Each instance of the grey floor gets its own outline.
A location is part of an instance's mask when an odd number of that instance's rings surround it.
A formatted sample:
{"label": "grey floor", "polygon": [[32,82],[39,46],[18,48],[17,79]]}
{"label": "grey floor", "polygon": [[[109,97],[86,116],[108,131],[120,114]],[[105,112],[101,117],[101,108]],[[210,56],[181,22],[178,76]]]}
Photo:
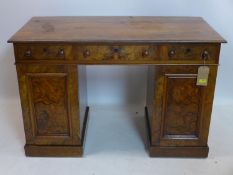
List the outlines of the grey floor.
{"label": "grey floor", "polygon": [[213,111],[209,141],[210,150],[209,157],[205,159],[185,158],[150,158],[145,149],[144,143],[146,139],[145,133],[144,116],[144,111],[143,106],[109,107],[92,107],[90,113],[90,117],[85,148],[85,153],[83,158],[29,158],[24,156],[23,146],[25,142],[22,121],[20,105],[18,100],[9,100],[0,102],[0,175],[11,175],[15,174],[30,175],[52,174],[61,175],[69,174],[70,175],[143,175],[196,175],[233,175],[233,105],[225,106],[215,106]]}

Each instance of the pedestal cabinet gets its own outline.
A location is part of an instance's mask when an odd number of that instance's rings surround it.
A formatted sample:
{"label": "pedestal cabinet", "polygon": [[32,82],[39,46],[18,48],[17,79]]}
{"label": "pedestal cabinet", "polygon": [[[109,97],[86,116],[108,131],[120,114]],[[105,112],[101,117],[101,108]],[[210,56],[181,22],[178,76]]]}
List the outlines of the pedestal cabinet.
{"label": "pedestal cabinet", "polygon": [[[34,17],[25,25],[9,40],[14,46],[16,64],[26,140],[25,151],[27,156],[81,156],[83,152],[85,135],[87,128],[89,108],[87,102],[86,65],[148,65],[147,90],[145,116],[148,138],[148,149],[151,156],[172,157],[207,157],[209,149],[207,144],[218,64],[221,43],[227,42],[217,33],[200,17]],[[208,69],[201,84],[197,83],[203,74],[199,73],[202,66]]]}
{"label": "pedestal cabinet", "polygon": [[148,97],[146,113],[149,116],[148,121],[150,141],[151,146],[150,151],[151,155],[172,156],[191,156],[202,157],[208,155],[208,148],[207,143],[212,106],[214,91],[217,70],[217,66],[210,66],[210,71],[208,85],[206,86],[196,86],[198,66],[159,66],[161,67],[152,66],[148,76],[155,80],[149,80],[154,83],[148,86]]}
{"label": "pedestal cabinet", "polygon": [[[16,65],[17,69],[20,93],[24,120],[24,124],[27,143],[25,147],[26,154],[31,155],[35,154],[57,156],[65,155],[82,154],[82,149],[78,148],[83,144],[82,133],[85,112],[88,112],[88,107],[86,110],[86,94],[84,90],[80,95],[82,88],[86,83],[84,80],[78,89],[79,81],[84,78],[79,78],[79,72],[83,77],[83,68],[78,72],[76,65],[40,65],[36,64],[28,65],[20,64]],[[62,153],[58,151],[62,149]],[[84,76],[85,78],[85,71]]]}

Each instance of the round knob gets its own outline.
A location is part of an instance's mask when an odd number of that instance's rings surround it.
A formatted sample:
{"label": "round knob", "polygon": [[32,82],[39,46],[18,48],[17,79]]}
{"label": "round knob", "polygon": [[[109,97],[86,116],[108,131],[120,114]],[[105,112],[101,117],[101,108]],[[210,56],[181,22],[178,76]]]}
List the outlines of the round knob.
{"label": "round knob", "polygon": [[65,52],[63,48],[60,48],[58,52],[59,57],[60,56],[64,56],[65,54]]}
{"label": "round knob", "polygon": [[31,50],[26,50],[24,56],[27,57],[31,57],[32,53]]}
{"label": "round knob", "polygon": [[90,56],[90,51],[89,50],[85,50],[83,53],[83,55],[85,58]]}
{"label": "round knob", "polygon": [[209,56],[209,53],[206,49],[202,54],[202,59],[204,60],[208,60]]}
{"label": "round knob", "polygon": [[168,57],[172,57],[176,54],[175,50],[170,50],[168,54],[170,56]]}
{"label": "round knob", "polygon": [[148,50],[144,50],[142,53],[143,58],[144,57],[149,56],[149,51]]}

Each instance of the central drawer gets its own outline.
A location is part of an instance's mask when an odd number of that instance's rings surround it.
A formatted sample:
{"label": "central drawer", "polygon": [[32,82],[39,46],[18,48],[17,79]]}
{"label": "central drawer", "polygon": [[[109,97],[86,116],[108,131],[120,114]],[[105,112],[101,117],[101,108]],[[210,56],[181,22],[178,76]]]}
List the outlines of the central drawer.
{"label": "central drawer", "polygon": [[146,61],[151,61],[155,60],[159,58],[158,47],[155,45],[76,45],[78,46],[74,46],[74,58],[82,62],[82,61],[89,62],[89,61],[95,63],[95,61],[110,62],[118,61],[119,62],[124,62],[137,61],[141,62]]}

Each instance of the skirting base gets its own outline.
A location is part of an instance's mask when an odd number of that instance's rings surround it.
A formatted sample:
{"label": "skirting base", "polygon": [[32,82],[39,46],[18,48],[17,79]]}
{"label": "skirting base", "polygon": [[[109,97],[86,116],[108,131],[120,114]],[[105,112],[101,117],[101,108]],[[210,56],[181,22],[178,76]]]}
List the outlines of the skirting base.
{"label": "skirting base", "polygon": [[152,157],[195,157],[204,158],[208,157],[209,148],[208,146],[204,147],[165,147],[149,146],[149,155]]}
{"label": "skirting base", "polygon": [[26,156],[35,157],[81,157],[83,153],[83,147],[81,146],[45,146],[29,145],[25,145],[25,152]]}

